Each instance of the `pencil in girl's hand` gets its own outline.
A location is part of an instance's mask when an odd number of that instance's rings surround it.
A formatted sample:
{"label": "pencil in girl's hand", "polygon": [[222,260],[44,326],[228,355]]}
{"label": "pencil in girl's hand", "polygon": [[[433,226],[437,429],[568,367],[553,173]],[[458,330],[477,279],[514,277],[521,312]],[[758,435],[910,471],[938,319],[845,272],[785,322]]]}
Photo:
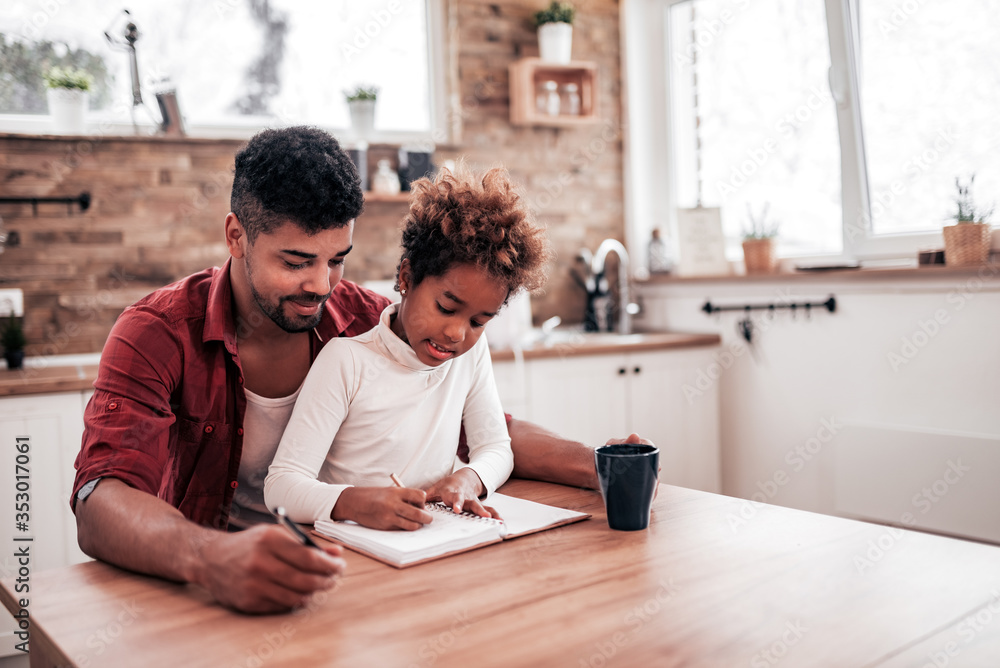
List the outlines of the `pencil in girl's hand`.
{"label": "pencil in girl's hand", "polygon": [[405,486],[398,477],[395,473],[390,473],[390,477],[395,486],[401,488],[405,488]]}

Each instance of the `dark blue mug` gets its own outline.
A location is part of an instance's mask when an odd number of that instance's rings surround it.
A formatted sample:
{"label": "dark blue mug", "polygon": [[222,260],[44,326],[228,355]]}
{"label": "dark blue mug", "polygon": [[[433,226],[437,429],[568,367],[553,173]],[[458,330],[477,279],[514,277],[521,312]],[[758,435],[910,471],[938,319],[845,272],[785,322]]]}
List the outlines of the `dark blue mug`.
{"label": "dark blue mug", "polygon": [[658,483],[658,467],[659,450],[655,446],[640,444],[612,444],[595,448],[596,469],[605,504],[609,526],[616,530],[631,531],[647,529],[649,523],[651,503]]}

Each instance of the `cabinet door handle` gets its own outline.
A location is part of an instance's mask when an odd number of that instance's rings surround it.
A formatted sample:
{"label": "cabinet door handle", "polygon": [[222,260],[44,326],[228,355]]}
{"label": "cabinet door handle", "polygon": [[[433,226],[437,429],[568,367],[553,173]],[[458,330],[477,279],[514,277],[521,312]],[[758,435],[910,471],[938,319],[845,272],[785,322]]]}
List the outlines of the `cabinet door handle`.
{"label": "cabinet door handle", "polygon": [[641,368],[640,366],[636,366],[633,371],[634,371],[635,374],[637,374],[641,373]]}
{"label": "cabinet door handle", "polygon": [[628,372],[627,371],[624,367],[620,368],[618,370],[619,375],[624,375]]}

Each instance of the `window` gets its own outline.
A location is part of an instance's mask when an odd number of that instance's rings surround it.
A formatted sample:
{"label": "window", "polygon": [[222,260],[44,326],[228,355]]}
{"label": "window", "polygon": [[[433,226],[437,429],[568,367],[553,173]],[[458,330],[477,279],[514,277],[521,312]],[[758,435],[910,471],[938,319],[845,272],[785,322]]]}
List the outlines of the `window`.
{"label": "window", "polygon": [[[75,0],[71,3],[15,1],[0,20],[5,73],[0,83],[0,109],[9,130],[12,121],[31,122],[30,114],[47,114],[38,71],[49,63],[86,64],[99,78],[91,102],[91,120],[131,124],[132,98],[128,53],[109,44],[105,31],[122,46],[126,22],[135,22],[140,34],[136,45],[144,104],[152,110],[137,109],[137,121],[150,124],[159,119],[154,92],[167,78],[174,87],[191,134],[248,134],[261,125],[303,123],[334,129],[350,127],[344,91],[359,84],[377,85],[380,89],[374,124],[381,137],[429,137],[437,127],[443,96],[435,81],[438,1],[389,0],[377,3],[339,1],[320,3],[297,0],[218,0],[203,3],[190,0],[167,0],[130,6],[130,17],[98,0]],[[46,120],[35,118],[41,132]]]}
{"label": "window", "polygon": [[801,255],[839,251],[841,242],[840,164],[836,117],[826,79],[830,64],[822,4],[787,0],[753,3],[728,0],[696,0],[672,5],[668,13],[671,123],[671,138],[676,150],[673,171],[677,206],[688,208],[698,204],[721,209],[723,230],[736,257],[743,228],[748,227],[748,210],[759,218],[766,206],[768,218],[780,223],[780,252]]}
{"label": "window", "polygon": [[863,0],[860,4],[860,108],[865,140],[870,193],[872,232],[880,234],[935,231],[952,215],[956,175],[965,181],[974,173],[977,200],[1000,196],[1000,80],[996,67],[1000,60],[1000,42],[996,41],[997,6],[973,0],[957,0],[945,3],[900,3],[896,0]]}
{"label": "window", "polygon": [[673,227],[677,209],[697,205],[720,207],[729,259],[740,259],[739,241],[750,210],[758,214],[769,201],[769,213],[781,224],[779,252],[783,257],[840,259],[915,258],[918,248],[942,246],[940,229],[954,211],[955,179],[975,176],[974,194],[981,204],[1000,203],[1000,88],[995,63],[1000,62],[1000,43],[991,36],[997,8],[972,0],[941,3],[877,0],[637,0],[623,9],[628,114],[626,191],[627,233],[632,248],[644,247],[652,227]]}

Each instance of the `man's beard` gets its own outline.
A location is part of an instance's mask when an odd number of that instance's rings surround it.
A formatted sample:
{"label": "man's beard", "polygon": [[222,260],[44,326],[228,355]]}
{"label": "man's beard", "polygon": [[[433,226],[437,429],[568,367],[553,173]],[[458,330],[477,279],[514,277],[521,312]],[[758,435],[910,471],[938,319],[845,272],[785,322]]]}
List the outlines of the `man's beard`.
{"label": "man's beard", "polygon": [[[257,290],[253,278],[253,273],[248,256],[246,262],[248,281],[252,296],[260,309],[266,315],[280,328],[289,333],[296,333],[305,332],[315,328],[322,319],[323,307],[330,295],[318,296],[314,294],[305,294],[279,297],[277,304],[273,304]],[[289,317],[285,315],[284,304],[289,301],[310,302],[322,305],[314,316],[299,316]]]}

